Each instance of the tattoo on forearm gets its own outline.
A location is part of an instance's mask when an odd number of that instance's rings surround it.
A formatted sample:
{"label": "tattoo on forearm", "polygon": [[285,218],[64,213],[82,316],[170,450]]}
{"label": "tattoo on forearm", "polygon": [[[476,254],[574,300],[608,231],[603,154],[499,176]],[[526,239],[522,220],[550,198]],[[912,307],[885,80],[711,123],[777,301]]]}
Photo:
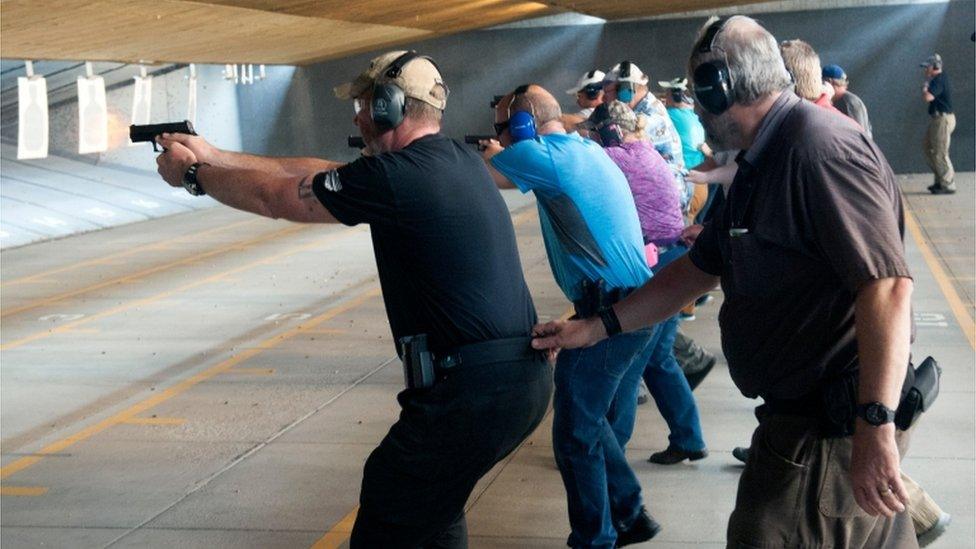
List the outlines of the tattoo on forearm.
{"label": "tattoo on forearm", "polygon": [[304,200],[311,198],[314,194],[312,188],[312,176],[305,176],[301,181],[298,186],[298,193],[299,199]]}

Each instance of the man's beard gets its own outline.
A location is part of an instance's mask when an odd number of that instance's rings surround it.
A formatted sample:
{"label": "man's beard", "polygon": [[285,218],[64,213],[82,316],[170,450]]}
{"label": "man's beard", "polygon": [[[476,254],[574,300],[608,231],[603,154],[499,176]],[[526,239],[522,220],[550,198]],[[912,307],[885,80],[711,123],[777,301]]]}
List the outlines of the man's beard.
{"label": "man's beard", "polygon": [[710,113],[704,113],[699,117],[706,132],[707,140],[715,150],[726,150],[738,148],[738,144],[741,139],[741,129],[735,120],[726,113],[719,115],[714,115]]}

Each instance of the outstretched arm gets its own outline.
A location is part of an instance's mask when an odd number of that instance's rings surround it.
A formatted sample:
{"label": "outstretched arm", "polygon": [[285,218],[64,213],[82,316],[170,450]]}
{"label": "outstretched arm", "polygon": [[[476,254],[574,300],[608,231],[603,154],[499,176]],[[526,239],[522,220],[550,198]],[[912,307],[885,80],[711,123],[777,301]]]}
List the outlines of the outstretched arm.
{"label": "outstretched arm", "polygon": [[[272,171],[217,165],[201,166],[197,173],[198,180],[207,194],[222,203],[235,208],[271,218],[282,218],[298,222],[336,223],[335,219],[312,192],[312,179],[318,170],[307,171],[303,174],[296,175],[279,170]],[[176,188],[182,186],[182,179],[188,168],[196,162],[201,162],[192,151],[177,141],[163,138],[159,141],[167,150],[157,157],[158,171],[165,181]]]}
{"label": "outstretched arm", "polygon": [[[613,306],[623,332],[631,331],[660,322],[674,315],[691,301],[714,287],[719,278],[698,269],[686,255],[671,263],[638,290]],[[533,330],[533,347],[539,349],[587,347],[605,338],[607,334],[600,317],[572,321],[555,321],[538,325]]]}
{"label": "outstretched arm", "polygon": [[159,141],[164,147],[169,148],[163,141],[170,143],[176,142],[190,150],[196,157],[198,162],[207,163],[214,167],[232,169],[256,171],[271,175],[300,175],[308,173],[315,173],[332,169],[342,165],[342,163],[310,157],[269,157],[222,150],[210,144],[203,137],[177,133],[175,134],[163,134]]}

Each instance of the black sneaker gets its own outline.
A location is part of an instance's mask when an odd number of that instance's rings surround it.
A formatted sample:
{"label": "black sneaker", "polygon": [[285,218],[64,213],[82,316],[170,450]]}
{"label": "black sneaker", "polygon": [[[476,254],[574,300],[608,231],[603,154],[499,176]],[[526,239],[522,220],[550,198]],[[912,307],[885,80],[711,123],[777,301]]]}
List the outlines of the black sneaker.
{"label": "black sneaker", "polygon": [[699,451],[686,451],[672,444],[664,450],[653,454],[646,460],[651,463],[666,465],[678,464],[686,459],[690,461],[695,461],[706,458],[708,454],[707,448]]}
{"label": "black sneaker", "polygon": [[931,192],[936,192],[934,191],[942,186],[940,184],[936,182],[926,188]]}
{"label": "black sneaker", "polygon": [[733,457],[745,464],[748,460],[750,452],[750,447],[735,447],[732,451]]}
{"label": "black sneaker", "polygon": [[661,525],[650,516],[645,507],[642,506],[638,515],[631,525],[625,528],[617,528],[618,532],[616,547],[622,547],[647,541],[653,538],[661,531]]}
{"label": "black sneaker", "polygon": [[946,187],[939,186],[934,189],[929,190],[931,193],[936,195],[945,194],[954,194],[957,189]]}

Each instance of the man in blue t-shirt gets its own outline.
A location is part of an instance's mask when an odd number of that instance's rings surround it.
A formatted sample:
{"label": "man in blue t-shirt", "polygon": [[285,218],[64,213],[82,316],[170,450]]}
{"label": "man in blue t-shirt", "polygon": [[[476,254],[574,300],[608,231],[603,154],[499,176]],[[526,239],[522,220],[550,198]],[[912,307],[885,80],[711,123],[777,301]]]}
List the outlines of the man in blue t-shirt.
{"label": "man in blue t-shirt", "polygon": [[665,103],[668,115],[674,125],[682,143],[682,154],[686,169],[690,170],[700,165],[711,152],[706,143],[706,137],[704,128],[694,110],[694,101],[687,92],[687,78],[677,78],[670,81],[658,83],[666,90]]}
{"label": "man in blue t-shirt", "polygon": [[[636,208],[625,176],[597,143],[565,132],[560,120],[561,112],[556,98],[538,85],[522,85],[496,105],[496,130],[499,140],[484,141],[484,157],[497,186],[535,192],[547,254],[554,277],[568,299],[573,301],[578,317],[592,317],[652,277],[646,261]],[[567,543],[572,547],[618,547],[651,539],[661,528],[644,510],[639,482],[623,455],[634,425],[638,383],[647,360],[645,354],[654,330],[635,332],[632,337],[614,337],[601,344],[558,354],[555,378],[553,437],[554,452],[566,488],[572,532]]]}

